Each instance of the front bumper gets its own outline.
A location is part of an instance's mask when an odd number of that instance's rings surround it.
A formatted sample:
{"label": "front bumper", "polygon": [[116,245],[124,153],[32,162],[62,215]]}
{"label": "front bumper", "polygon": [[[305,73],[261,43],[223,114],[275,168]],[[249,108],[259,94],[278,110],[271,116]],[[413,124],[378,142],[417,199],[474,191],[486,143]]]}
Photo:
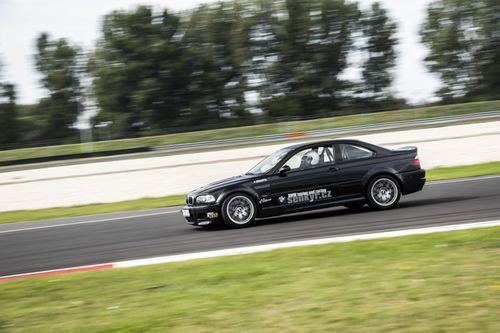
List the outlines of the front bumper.
{"label": "front bumper", "polygon": [[219,221],[219,207],[216,203],[211,205],[195,206],[185,206],[182,208],[182,212],[188,224],[201,226],[214,224]]}
{"label": "front bumper", "polygon": [[425,175],[426,177],[426,172],[423,168],[415,171],[407,172],[401,174],[402,185],[402,189],[403,195],[413,193],[421,190],[425,184],[426,180]]}

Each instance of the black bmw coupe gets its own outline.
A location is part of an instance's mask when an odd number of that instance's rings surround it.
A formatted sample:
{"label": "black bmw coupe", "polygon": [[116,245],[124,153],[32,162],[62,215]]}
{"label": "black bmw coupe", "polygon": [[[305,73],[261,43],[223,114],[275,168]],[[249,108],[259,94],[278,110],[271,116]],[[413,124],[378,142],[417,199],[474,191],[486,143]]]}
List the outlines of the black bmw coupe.
{"label": "black bmw coupe", "polygon": [[221,222],[229,227],[236,228],[251,226],[255,219],[335,206],[345,206],[351,209],[358,209],[366,204],[375,209],[389,209],[396,206],[401,196],[422,190],[425,183],[425,171],[421,168],[416,147],[408,147],[392,150],[357,140],[333,140],[295,145],[278,150],[260,162],[245,174],[215,182],[195,190],[188,194],[182,213],[190,225],[206,226]]}

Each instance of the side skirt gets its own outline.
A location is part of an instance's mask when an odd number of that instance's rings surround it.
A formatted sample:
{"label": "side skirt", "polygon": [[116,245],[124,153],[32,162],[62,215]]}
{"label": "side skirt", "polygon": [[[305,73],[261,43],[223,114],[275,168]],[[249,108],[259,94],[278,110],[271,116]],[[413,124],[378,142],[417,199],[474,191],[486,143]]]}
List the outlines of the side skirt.
{"label": "side skirt", "polygon": [[342,206],[349,203],[354,203],[366,200],[364,196],[357,197],[329,202],[321,203],[317,203],[313,205],[309,206],[303,206],[294,208],[292,207],[287,208],[286,211],[278,211],[277,206],[261,209],[261,213],[258,218],[265,218],[270,217],[281,216],[295,213],[302,212],[317,210],[326,208],[330,208],[338,206]]}

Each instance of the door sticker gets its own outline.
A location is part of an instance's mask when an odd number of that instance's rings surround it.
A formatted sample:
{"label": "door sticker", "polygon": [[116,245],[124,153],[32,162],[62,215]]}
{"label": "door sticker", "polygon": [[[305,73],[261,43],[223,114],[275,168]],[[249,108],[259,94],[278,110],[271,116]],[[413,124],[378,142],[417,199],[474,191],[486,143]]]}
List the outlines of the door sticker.
{"label": "door sticker", "polygon": [[279,196],[278,200],[280,204],[292,204],[310,202],[316,202],[314,201],[330,198],[332,197],[332,191],[325,189],[317,189],[315,190],[306,191],[300,192],[288,193],[287,196],[283,195]]}

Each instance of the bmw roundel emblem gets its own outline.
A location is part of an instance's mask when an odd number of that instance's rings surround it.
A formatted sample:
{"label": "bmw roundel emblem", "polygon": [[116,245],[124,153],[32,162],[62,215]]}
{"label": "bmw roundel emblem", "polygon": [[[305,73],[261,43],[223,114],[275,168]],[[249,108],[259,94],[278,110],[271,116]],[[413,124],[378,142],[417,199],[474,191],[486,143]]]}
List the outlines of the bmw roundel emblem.
{"label": "bmw roundel emblem", "polygon": [[284,204],[286,202],[286,198],[285,196],[282,196],[278,197],[278,200],[280,204]]}

